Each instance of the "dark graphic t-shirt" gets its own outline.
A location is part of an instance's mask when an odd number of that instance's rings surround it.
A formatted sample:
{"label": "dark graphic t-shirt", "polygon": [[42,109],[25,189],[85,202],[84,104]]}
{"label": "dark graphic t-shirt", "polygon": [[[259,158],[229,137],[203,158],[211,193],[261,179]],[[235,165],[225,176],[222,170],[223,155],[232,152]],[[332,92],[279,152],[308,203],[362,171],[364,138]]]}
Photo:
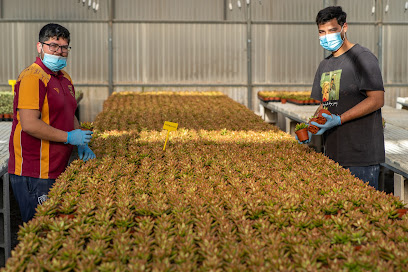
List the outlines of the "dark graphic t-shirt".
{"label": "dark graphic t-shirt", "polygon": [[[311,97],[318,100],[322,101],[323,106],[326,106],[331,113],[340,115],[367,98],[366,91],[384,91],[383,81],[377,59],[368,49],[356,44],[348,51],[338,57],[329,56],[321,62],[315,76]],[[384,140],[382,125],[382,120],[381,109],[376,111],[363,117],[347,122],[324,133],[325,152],[327,156],[343,166],[365,166],[378,164],[385,161]]]}

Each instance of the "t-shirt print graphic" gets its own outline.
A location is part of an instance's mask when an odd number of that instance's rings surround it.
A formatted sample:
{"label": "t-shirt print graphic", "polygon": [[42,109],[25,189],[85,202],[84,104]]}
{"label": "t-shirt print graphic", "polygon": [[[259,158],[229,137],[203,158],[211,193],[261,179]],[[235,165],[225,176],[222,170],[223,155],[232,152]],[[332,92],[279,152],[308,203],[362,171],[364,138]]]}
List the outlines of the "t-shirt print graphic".
{"label": "t-shirt print graphic", "polygon": [[320,85],[322,89],[322,98],[323,106],[337,106],[339,98],[340,82],[342,70],[340,70],[342,69],[323,73],[322,74],[320,82]]}

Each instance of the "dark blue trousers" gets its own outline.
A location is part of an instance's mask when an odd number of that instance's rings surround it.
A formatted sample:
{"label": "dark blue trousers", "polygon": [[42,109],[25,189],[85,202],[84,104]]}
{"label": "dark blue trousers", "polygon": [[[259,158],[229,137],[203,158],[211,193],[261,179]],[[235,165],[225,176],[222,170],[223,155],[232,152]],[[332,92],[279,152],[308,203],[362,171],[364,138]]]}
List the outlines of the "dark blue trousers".
{"label": "dark blue trousers", "polygon": [[351,167],[343,167],[350,170],[351,174],[365,182],[368,182],[370,186],[374,187],[377,191],[378,189],[378,185],[380,169],[380,165],[376,165],[369,166]]}
{"label": "dark blue trousers", "polygon": [[13,191],[13,193],[18,203],[20,210],[23,222],[27,222],[33,218],[35,214],[37,205],[41,205],[48,197],[47,196],[50,189],[53,185],[56,179],[44,179],[21,176],[10,174],[10,181]]}

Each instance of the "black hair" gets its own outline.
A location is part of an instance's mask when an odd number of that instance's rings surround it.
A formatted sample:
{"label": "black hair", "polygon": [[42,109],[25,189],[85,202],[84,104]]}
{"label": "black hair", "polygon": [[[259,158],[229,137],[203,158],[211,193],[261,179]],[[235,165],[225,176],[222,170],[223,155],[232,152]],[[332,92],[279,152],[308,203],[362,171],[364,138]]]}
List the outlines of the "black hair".
{"label": "black hair", "polygon": [[39,33],[39,42],[45,42],[49,40],[51,38],[56,37],[56,39],[62,38],[67,40],[69,45],[70,39],[70,32],[64,27],[58,24],[50,23],[44,26],[43,26]]}
{"label": "black hair", "polygon": [[342,26],[346,23],[347,14],[343,11],[341,6],[329,6],[319,11],[316,17],[316,23],[318,26],[322,24],[324,24],[333,19],[336,18],[339,25]]}

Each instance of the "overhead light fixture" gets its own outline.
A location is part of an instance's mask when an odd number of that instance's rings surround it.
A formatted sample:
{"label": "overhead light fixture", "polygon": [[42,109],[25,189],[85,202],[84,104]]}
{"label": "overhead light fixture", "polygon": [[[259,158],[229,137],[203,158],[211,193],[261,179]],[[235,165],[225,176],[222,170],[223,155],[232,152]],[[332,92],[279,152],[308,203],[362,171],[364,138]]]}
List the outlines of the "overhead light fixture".
{"label": "overhead light fixture", "polygon": [[[229,0],[228,4],[228,8],[231,12],[233,9],[233,7],[232,0]],[[237,0],[237,6],[240,10],[242,7],[242,5],[241,0]],[[244,0],[245,2],[248,6],[251,5],[251,0]],[[262,1],[260,0],[259,1],[259,5],[262,5]]]}
{"label": "overhead light fixture", "polygon": [[87,5],[88,9],[91,9],[91,7],[94,11],[95,12],[99,10],[99,4],[100,0],[78,0],[78,4],[79,3],[83,2],[82,3],[83,6]]}

